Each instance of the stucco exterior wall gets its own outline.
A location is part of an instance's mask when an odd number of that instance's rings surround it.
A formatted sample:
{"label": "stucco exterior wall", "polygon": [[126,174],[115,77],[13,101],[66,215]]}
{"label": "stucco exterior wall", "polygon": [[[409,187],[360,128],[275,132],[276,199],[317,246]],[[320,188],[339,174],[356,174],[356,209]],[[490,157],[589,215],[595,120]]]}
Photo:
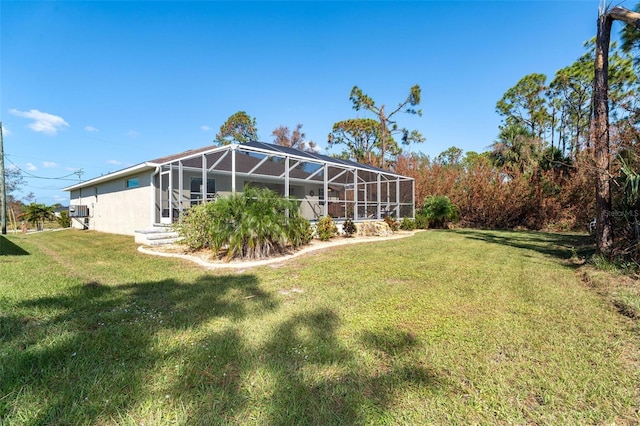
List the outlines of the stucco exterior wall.
{"label": "stucco exterior wall", "polygon": [[[127,235],[134,235],[134,231],[148,228],[152,226],[154,222],[152,215],[153,190],[150,185],[151,172],[143,172],[122,177],[115,180],[72,191],[70,195],[70,205],[85,205],[89,207],[88,229],[104,232]],[[84,218],[78,218],[78,220],[72,219],[72,227],[83,229]],[[127,180],[138,177],[138,186],[131,188],[126,188]]]}

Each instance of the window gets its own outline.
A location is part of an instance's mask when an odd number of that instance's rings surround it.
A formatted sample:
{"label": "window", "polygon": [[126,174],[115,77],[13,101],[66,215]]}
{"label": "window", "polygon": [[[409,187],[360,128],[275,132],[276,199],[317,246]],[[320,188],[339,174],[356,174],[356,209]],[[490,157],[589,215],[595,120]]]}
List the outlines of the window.
{"label": "window", "polygon": [[[202,194],[204,189],[203,186],[203,182],[202,178],[196,178],[192,177],[190,184],[191,197],[192,201],[195,200],[203,200]],[[211,178],[207,178],[207,193],[206,199],[210,199],[214,197],[215,193],[215,179]]]}
{"label": "window", "polygon": [[126,188],[134,188],[139,186],[139,179],[140,178],[137,177],[133,178],[127,179],[126,184]]}

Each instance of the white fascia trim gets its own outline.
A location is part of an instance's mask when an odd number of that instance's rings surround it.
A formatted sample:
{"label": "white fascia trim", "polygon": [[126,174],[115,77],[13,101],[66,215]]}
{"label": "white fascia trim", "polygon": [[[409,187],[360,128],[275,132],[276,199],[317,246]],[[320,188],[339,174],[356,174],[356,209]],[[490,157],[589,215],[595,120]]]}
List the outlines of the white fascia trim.
{"label": "white fascia trim", "polygon": [[94,178],[68,187],[62,189],[62,191],[72,191],[78,189],[95,185],[101,183],[117,179],[127,175],[129,175],[148,170],[155,170],[159,165],[152,163],[146,162],[134,166],[111,173]]}

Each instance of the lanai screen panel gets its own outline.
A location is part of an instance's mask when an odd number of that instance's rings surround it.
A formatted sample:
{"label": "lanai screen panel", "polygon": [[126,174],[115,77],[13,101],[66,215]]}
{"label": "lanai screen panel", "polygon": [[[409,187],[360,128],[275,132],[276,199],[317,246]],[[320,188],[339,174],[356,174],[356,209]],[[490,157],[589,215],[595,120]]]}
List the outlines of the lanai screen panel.
{"label": "lanai screen panel", "polygon": [[355,173],[353,169],[334,166],[327,166],[327,184],[329,196],[327,198],[327,212],[333,219],[354,219],[354,199],[353,192]]}
{"label": "lanai screen panel", "polygon": [[399,190],[400,208],[400,217],[414,217],[415,213],[414,194],[414,181],[411,179],[405,179],[400,179],[399,183],[400,191]]}
{"label": "lanai screen panel", "polygon": [[378,210],[378,196],[376,184],[378,176],[378,174],[365,170],[357,170],[356,175],[356,189],[355,193],[356,197],[356,208],[357,214],[356,219],[359,220],[376,218]]}
{"label": "lanai screen panel", "polygon": [[303,182],[316,185],[322,185],[324,181],[324,177],[325,173],[323,164],[316,162],[303,161],[294,159],[290,159],[290,163],[289,178],[294,181]]}
{"label": "lanai screen panel", "polygon": [[191,205],[214,199],[215,192],[242,191],[246,184],[271,188],[284,196],[288,189],[288,195],[313,211],[313,219],[328,214],[337,219],[379,219],[389,215],[400,217],[414,217],[413,199],[414,193],[413,180],[377,168],[319,154],[304,152],[291,148],[257,142],[244,144],[213,148],[211,152],[204,151],[179,157],[167,158],[167,163],[162,164],[158,184],[158,206],[162,217],[176,219],[177,214]]}
{"label": "lanai screen panel", "polygon": [[236,171],[239,173],[245,173],[250,177],[256,177],[261,176],[267,178],[278,179],[285,174],[285,159],[277,156],[253,152],[243,152],[241,151],[236,154]]}

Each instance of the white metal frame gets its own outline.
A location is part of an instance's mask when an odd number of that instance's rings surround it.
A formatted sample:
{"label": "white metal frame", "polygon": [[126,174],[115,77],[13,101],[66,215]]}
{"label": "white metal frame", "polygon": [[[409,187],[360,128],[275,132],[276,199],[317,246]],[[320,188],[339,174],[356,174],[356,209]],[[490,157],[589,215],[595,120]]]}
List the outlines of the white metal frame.
{"label": "white metal frame", "polygon": [[[289,196],[292,183],[302,185],[318,184],[323,189],[324,199],[320,203],[322,207],[322,215],[331,214],[330,207],[335,204],[344,213],[335,218],[339,220],[349,218],[357,221],[367,219],[381,219],[388,214],[392,214],[397,218],[414,217],[415,184],[412,178],[399,175],[389,171],[358,163],[258,142],[251,142],[247,144],[234,144],[212,148],[206,151],[190,154],[158,164],[157,187],[154,193],[159,210],[156,214],[161,223],[176,219],[175,212],[182,213],[191,203],[184,204],[185,197],[184,192],[185,172],[194,173],[201,173],[204,194],[208,194],[207,181],[209,174],[230,175],[231,183],[231,193],[237,193],[237,176],[250,177],[255,181],[274,182],[283,182],[285,195]],[[238,170],[238,155],[244,154],[255,157],[256,163],[251,165],[250,169],[244,171]],[[283,160],[283,171],[277,175],[260,173],[260,169],[274,162]],[[293,171],[307,164],[318,165],[317,169],[302,177],[291,176]],[[329,192],[335,192],[335,187],[342,196],[336,200],[330,199]],[[220,167],[227,159],[230,154],[230,170],[224,170]],[[188,165],[189,161],[200,159],[200,166]],[[207,156],[220,155],[210,164]],[[166,192],[161,188],[168,177]],[[210,201],[210,197],[203,195],[202,202]],[[168,212],[169,220],[164,216],[165,204]],[[405,197],[400,196],[404,185]],[[347,195],[348,191],[352,193],[352,201]],[[177,183],[173,176],[177,170]],[[351,173],[354,180],[348,182]],[[395,191],[394,200],[389,199]],[[359,191],[363,191],[361,200]],[[410,184],[410,191],[405,187]],[[381,199],[384,193],[386,199]],[[336,172],[330,177],[332,171]]]}

